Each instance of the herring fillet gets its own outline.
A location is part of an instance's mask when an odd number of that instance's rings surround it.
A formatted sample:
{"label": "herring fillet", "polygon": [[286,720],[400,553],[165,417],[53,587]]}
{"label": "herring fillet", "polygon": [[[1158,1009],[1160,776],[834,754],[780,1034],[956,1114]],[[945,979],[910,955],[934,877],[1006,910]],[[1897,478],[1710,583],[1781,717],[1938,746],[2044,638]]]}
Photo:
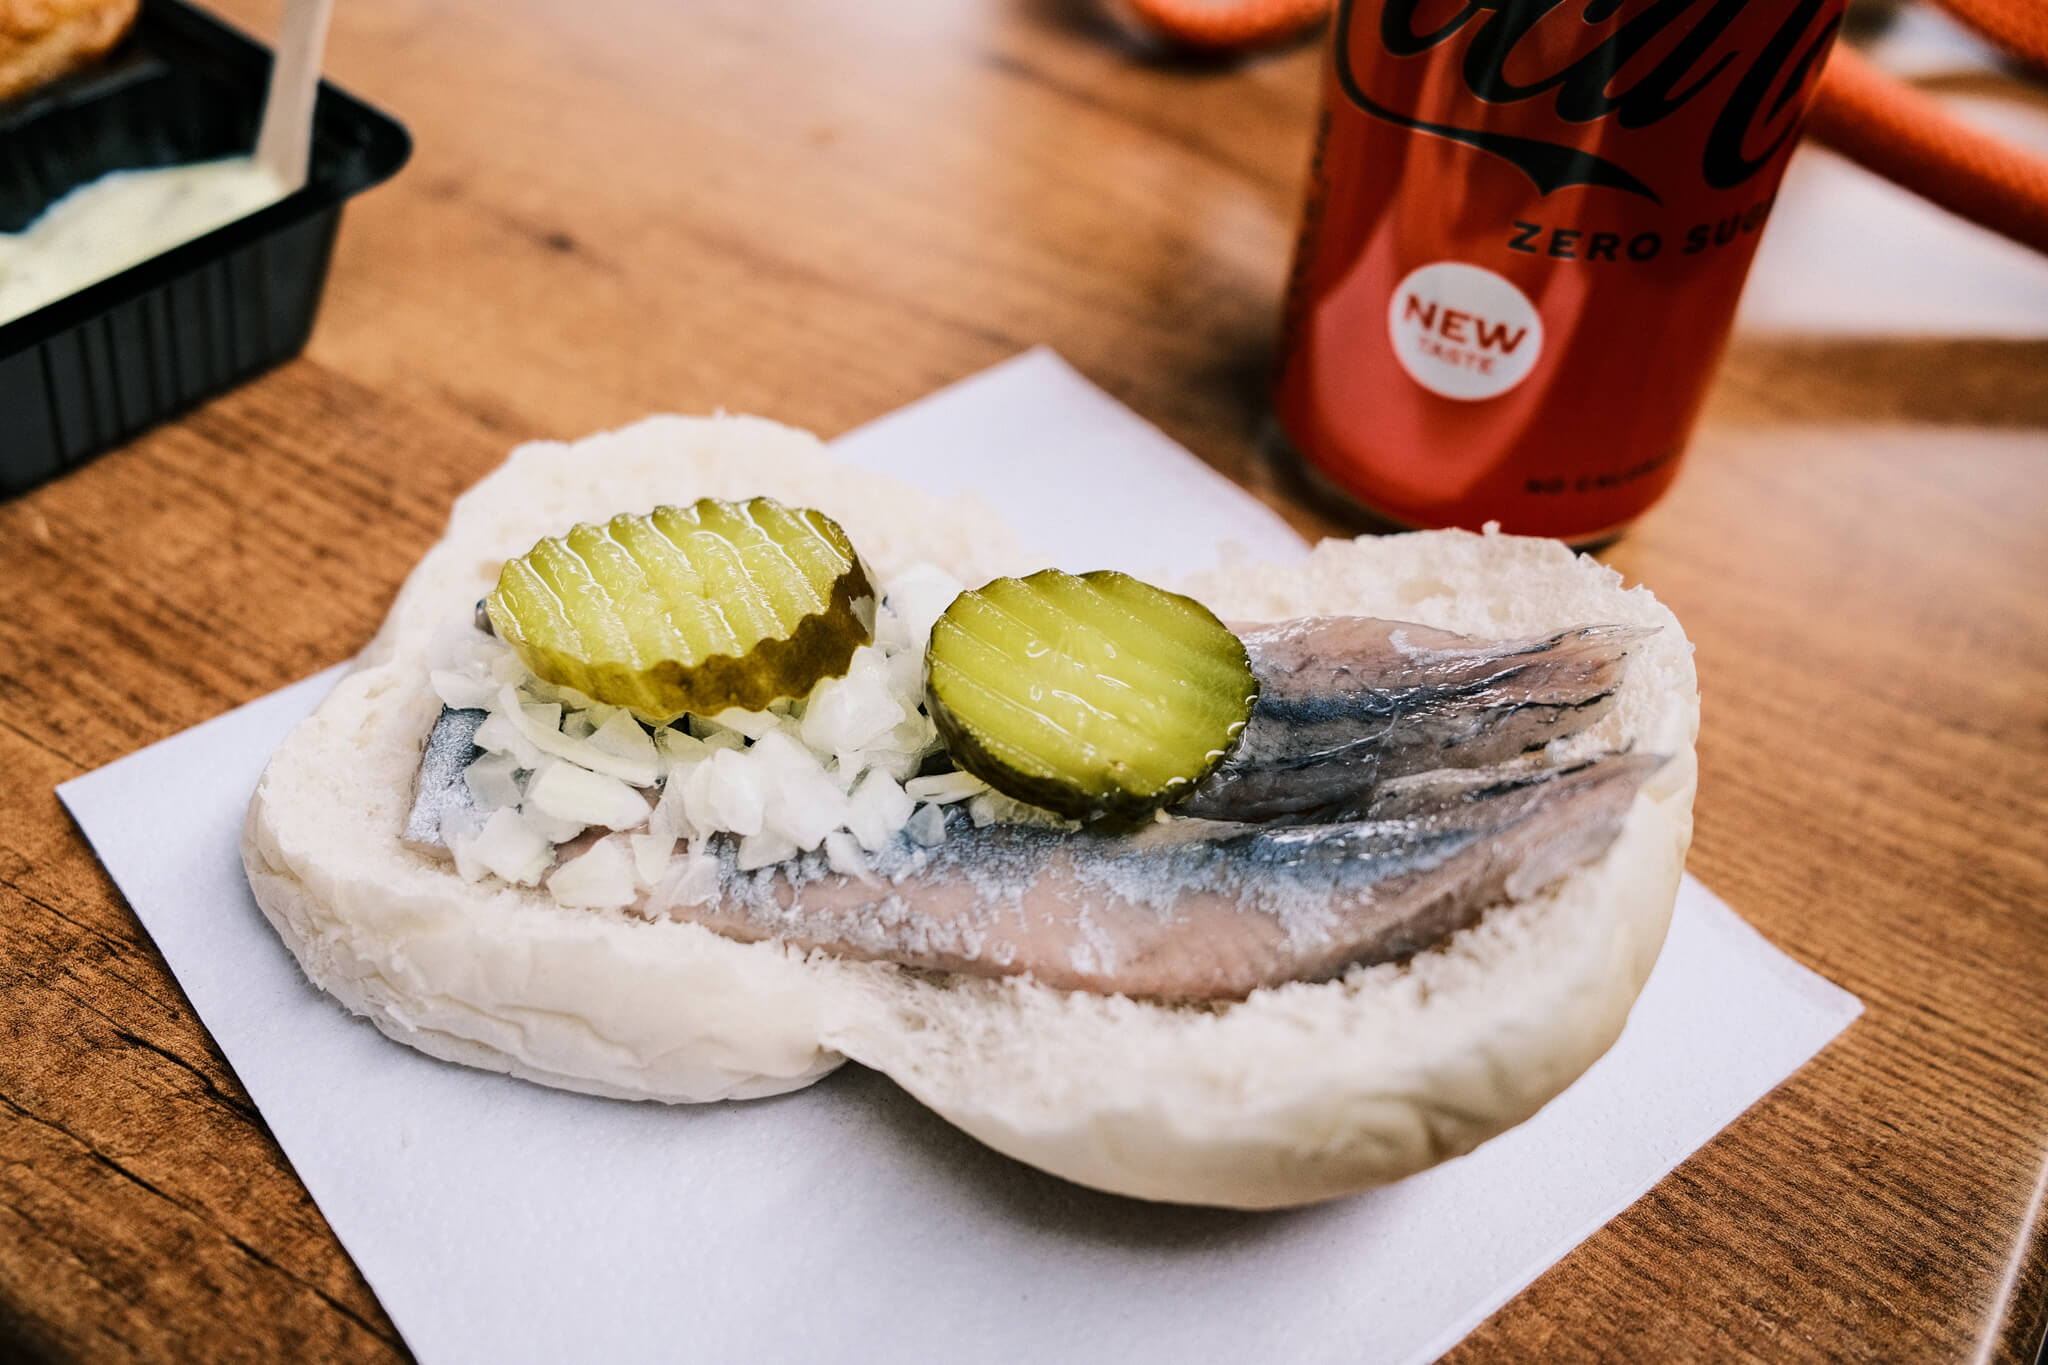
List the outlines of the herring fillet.
{"label": "herring fillet", "polygon": [[[838,876],[818,853],[742,873],[733,841],[721,835],[698,847],[718,857],[718,894],[707,903],[678,905],[674,878],[640,897],[634,912],[694,922],[737,940],[774,939],[840,956],[988,976],[1026,975],[1055,988],[1180,999],[1236,999],[1264,986],[1329,979],[1354,965],[1401,959],[1474,922],[1488,907],[1528,897],[1609,847],[1636,791],[1661,758],[1616,754],[1563,768],[1495,767],[1588,726],[1611,707],[1630,646],[1650,632],[1638,627],[1590,626],[1504,643],[1373,618],[1321,617],[1240,628],[1263,691],[1239,746],[1176,811],[1182,818],[1132,834],[1074,833],[1026,824],[976,827],[956,812],[944,843],[925,851],[904,836],[873,860],[882,880]],[[447,857],[438,829],[448,809],[474,805],[463,774],[483,712],[444,710],[426,745],[405,841],[422,852]],[[586,835],[557,850],[566,859],[591,841]]]}
{"label": "herring fillet", "polygon": [[[1494,766],[1590,726],[1609,710],[1621,683],[1629,649],[1656,628],[1594,624],[1523,640],[1489,641],[1408,623],[1364,617],[1312,617],[1232,628],[1246,646],[1261,693],[1231,754],[1172,810],[1208,820],[1258,822],[1351,808],[1383,782],[1429,769]],[[427,742],[405,839],[421,852],[447,856],[438,831],[443,808],[473,806],[459,771],[476,754],[469,741],[476,727],[451,728],[446,709]]]}
{"label": "herring fillet", "polygon": [[903,837],[875,860],[880,879],[866,882],[831,873],[818,853],[752,872],[738,871],[733,841],[721,835],[709,843],[720,864],[718,894],[697,905],[678,905],[658,887],[637,911],[691,922],[744,942],[770,939],[847,958],[987,976],[1029,975],[1041,985],[1096,993],[1193,1000],[1241,999],[1260,987],[1335,978],[1351,966],[1404,959],[1472,923],[1491,906],[1528,898],[1607,851],[1643,781],[1665,761],[1656,755],[1614,754],[1562,768],[1468,772],[1434,789],[1400,788],[1387,805],[1342,823],[1258,827],[1196,820],[1172,822],[1123,836],[1000,823],[978,828],[957,815],[943,844],[921,851]]}
{"label": "herring fillet", "polygon": [[1233,627],[1246,646],[1262,691],[1234,750],[1174,811],[1211,820],[1265,821],[1353,802],[1387,780],[1428,769],[1495,766],[1590,726],[1612,707],[1630,648],[1655,628],[1594,624],[1521,640],[1487,641],[1419,625],[1364,617],[1316,617]]}

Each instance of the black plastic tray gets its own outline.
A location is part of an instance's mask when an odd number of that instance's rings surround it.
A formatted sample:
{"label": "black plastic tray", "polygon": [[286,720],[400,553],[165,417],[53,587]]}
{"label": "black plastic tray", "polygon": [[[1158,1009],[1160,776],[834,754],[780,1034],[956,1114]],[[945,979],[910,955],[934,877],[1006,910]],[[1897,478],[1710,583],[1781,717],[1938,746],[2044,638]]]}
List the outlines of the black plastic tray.
{"label": "black plastic tray", "polygon": [[[308,184],[283,200],[0,327],[0,496],[21,491],[300,351],[312,326],[344,200],[396,173],[411,153],[409,134],[392,118],[323,82],[317,98]],[[144,0],[135,32],[103,63],[0,108],[0,231],[19,231],[63,194],[112,170],[165,166],[248,153],[254,146],[271,63],[269,50],[211,16],[178,0]]]}

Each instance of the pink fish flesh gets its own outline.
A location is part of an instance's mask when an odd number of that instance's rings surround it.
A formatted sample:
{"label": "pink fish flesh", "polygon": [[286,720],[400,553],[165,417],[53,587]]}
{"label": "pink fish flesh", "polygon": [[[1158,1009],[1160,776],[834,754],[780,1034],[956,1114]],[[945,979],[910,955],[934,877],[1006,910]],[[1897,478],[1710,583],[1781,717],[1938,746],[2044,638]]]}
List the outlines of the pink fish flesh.
{"label": "pink fish flesh", "polygon": [[1134,835],[952,820],[943,844],[922,850],[903,837],[877,858],[873,883],[832,873],[819,853],[753,871],[739,871],[728,837],[708,841],[720,864],[719,895],[700,905],[676,905],[660,886],[639,907],[746,941],[773,939],[841,957],[988,976],[1024,975],[1056,988],[1174,999],[1236,999],[1266,985],[1331,979],[1354,965],[1403,959],[1474,922],[1489,907],[1528,898],[1609,848],[1639,787],[1664,760],[1643,755],[1612,755],[1568,767],[1459,774],[1455,783],[1393,783],[1387,803],[1344,823],[1257,826],[1192,820],[1158,823]]}

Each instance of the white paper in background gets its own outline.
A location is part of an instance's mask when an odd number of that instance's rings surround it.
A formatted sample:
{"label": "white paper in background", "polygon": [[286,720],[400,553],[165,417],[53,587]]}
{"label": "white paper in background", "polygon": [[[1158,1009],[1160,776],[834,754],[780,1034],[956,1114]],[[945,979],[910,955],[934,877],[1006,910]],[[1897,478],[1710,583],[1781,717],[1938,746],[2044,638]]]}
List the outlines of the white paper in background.
{"label": "white paper in background", "polygon": [[1223,543],[1233,542],[1253,560],[1287,562],[1302,556],[1305,544],[1281,517],[1085,379],[1057,354],[1041,346],[837,438],[833,449],[852,461],[943,496],[976,494],[1057,566],[1076,572],[1107,568],[1147,576],[1176,576],[1212,566]]}
{"label": "white paper in background", "polygon": [[[1440,1353],[1815,1053],[1861,1010],[1855,999],[1784,957],[1688,877],[1664,956],[1614,1051],[1537,1118],[1465,1158],[1388,1189],[1298,1212],[1246,1214],[1145,1205],[1073,1187],[998,1156],[947,1127],[875,1074],[849,1067],[806,1092],[769,1101],[676,1108],[590,1099],[436,1062],[387,1040],[309,986],[250,900],[236,850],[244,806],[268,754],[332,683],[330,671],[64,785],[60,791],[349,1252],[424,1365],[463,1361],[672,1360],[1191,1362],[1419,1362]],[[943,466],[963,485],[980,486],[963,454],[995,424],[1042,451],[1047,481],[1062,482],[1061,458],[1111,486],[1132,425],[1055,357],[1033,353],[864,430],[849,445],[857,457],[919,477]],[[1265,510],[1179,453],[1173,462],[1146,455],[1148,476],[1205,491],[1175,494],[1182,527],[1158,546],[1187,560],[1200,535],[1276,543]],[[1133,543],[1133,526],[1107,502],[1048,504],[1058,522],[1018,525],[1066,548]]]}
{"label": "white paper in background", "polygon": [[1926,0],[1901,6],[1887,23],[1864,47],[1864,54],[1884,70],[1903,79],[1912,80],[1995,71],[2007,65],[1997,48]]}

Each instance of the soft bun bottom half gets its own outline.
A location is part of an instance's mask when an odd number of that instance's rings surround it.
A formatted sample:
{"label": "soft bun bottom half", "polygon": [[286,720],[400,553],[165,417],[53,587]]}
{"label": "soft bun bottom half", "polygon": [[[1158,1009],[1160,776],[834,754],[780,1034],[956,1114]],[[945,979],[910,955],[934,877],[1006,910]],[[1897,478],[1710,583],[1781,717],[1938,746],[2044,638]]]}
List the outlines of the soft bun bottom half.
{"label": "soft bun bottom half", "polygon": [[544,891],[461,881],[447,864],[408,851],[398,841],[423,740],[440,707],[425,676],[432,637],[491,587],[501,561],[575,522],[707,496],[771,495],[834,515],[882,577],[926,559],[969,581],[1039,567],[979,505],[945,503],[838,463],[811,437],[755,418],[659,419],[571,445],[527,445],[458,502],[447,537],[419,564],[359,665],[272,759],[249,809],[242,852],[257,901],[313,981],[392,1037],[441,1058],[590,1094],[678,1101],[748,1098],[805,1086],[849,1057],[880,1070],[961,1129],[1017,1159],[1092,1187],[1149,1199],[1244,1207],[1297,1205],[1396,1179],[1463,1152],[1536,1112],[1612,1045],[1662,945],[1690,835],[1697,700],[1689,646],[1668,610],[1609,570],[1552,542],[1450,532],[1326,543],[1298,567],[1238,565],[1184,586],[1231,620],[1355,612],[1500,637],[1609,621],[1662,626],[1632,659],[1620,704],[1558,757],[1625,746],[1672,756],[1635,803],[1610,853],[1536,900],[1499,910],[1411,962],[1355,970],[1340,982],[1282,987],[1221,1008],[1170,1006],[796,955],[774,944],[739,945],[694,926],[556,907]]}
{"label": "soft bun bottom half", "polygon": [[1142,1198],[1269,1208],[1336,1196],[1399,1178],[1465,1152],[1530,1116],[1584,1072],[1616,1039],[1664,941],[1690,839],[1698,705],[1690,649],[1671,614],[1643,590],[1623,591],[1616,573],[1553,542],[1447,532],[1323,543],[1300,567],[1230,569],[1186,585],[1230,620],[1351,612],[1417,621],[1482,636],[1511,637],[1600,621],[1661,627],[1633,657],[1617,708],[1594,729],[1559,746],[1559,758],[1627,746],[1672,756],[1636,801],[1611,851],[1536,900],[1501,909],[1410,962],[1355,969],[1339,983],[1289,985],[1215,1012],[1053,992],[1016,982],[900,980],[876,991],[833,1043],[849,1056],[881,1070],[962,1129],[1011,1156],[1090,1186]]}

